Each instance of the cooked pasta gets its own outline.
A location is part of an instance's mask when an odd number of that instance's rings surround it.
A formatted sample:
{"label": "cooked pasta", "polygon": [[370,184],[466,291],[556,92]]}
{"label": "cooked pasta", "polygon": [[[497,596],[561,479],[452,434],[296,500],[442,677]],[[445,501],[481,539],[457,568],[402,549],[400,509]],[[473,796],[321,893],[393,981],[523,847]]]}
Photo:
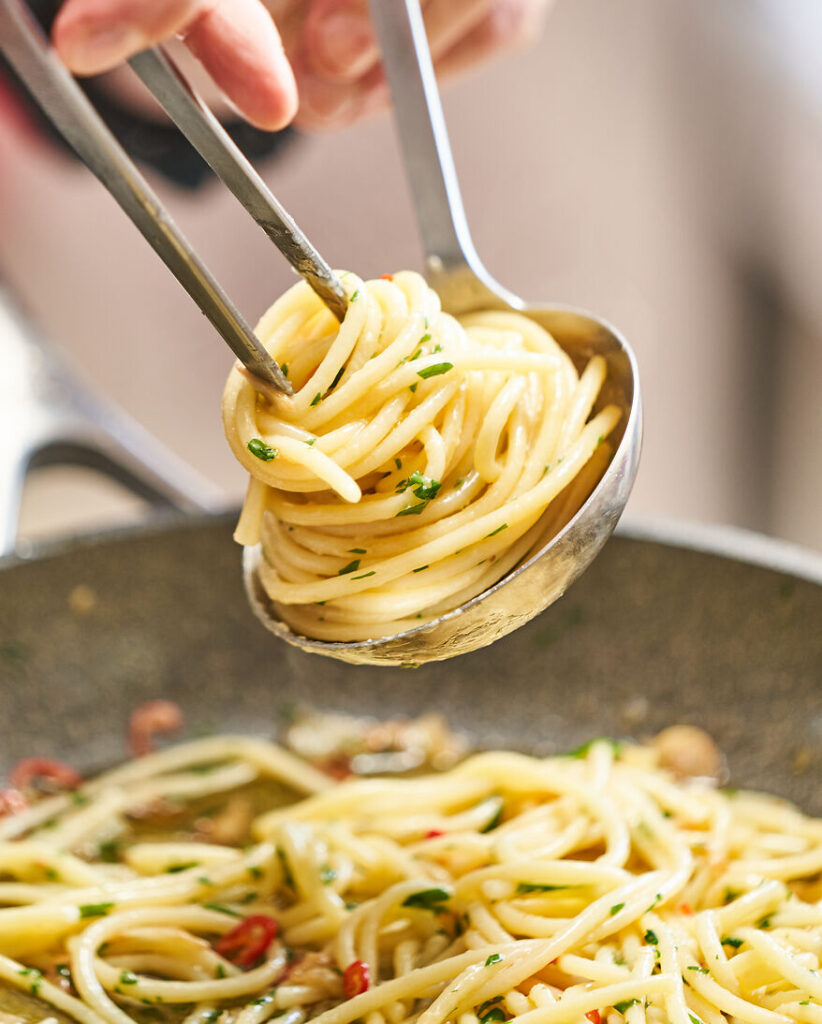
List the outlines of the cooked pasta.
{"label": "cooked pasta", "polygon": [[193,1024],[303,1024],[486,1024],[508,1020],[521,1024],[723,1024],[727,1020],[761,1024],[816,1024],[822,1017],[822,887],[822,824],[774,797],[720,791],[703,779],[678,780],[660,764],[660,746],[624,746],[598,740],[576,754],[542,759],[506,752],[481,753],[438,775],[333,781],[306,762],[263,740],[221,736],[150,754],[67,792],[26,805],[3,794],[8,814],[0,822],[0,1019],[122,1024],[158,1019]]}
{"label": "cooked pasta", "polygon": [[473,313],[457,320],[441,311],[438,298],[417,273],[405,272],[367,283],[349,273],[343,277],[349,296],[348,312],[341,326],[304,282],[293,286],[263,317],[256,332],[295,385],[293,399],[265,387],[237,366],[228,379],[223,398],[224,426],[232,451],[251,476],[236,538],[242,545],[262,547],[257,572],[280,617],[295,631],[318,639],[350,641],[387,635],[420,625],[485,590],[512,569],[542,538],[555,532],[573,515],[599,477],[612,451],[606,439],[621,417],[615,405],[593,410],[607,371],[603,357],[593,357],[581,373],[545,329],[521,314],[495,311]]}

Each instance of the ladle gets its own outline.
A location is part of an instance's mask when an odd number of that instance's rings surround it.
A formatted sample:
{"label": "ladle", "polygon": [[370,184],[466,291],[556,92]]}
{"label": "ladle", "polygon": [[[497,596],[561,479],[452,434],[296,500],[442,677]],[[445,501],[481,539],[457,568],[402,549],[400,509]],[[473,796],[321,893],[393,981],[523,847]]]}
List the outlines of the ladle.
{"label": "ladle", "polygon": [[641,440],[641,411],[639,383],[634,355],[624,338],[606,322],[590,314],[564,306],[529,304],[495,282],[482,265],[471,242],[460,194],[418,0],[370,0],[371,14],[377,31],[404,158],[423,241],[427,280],[440,296],[445,311],[457,315],[480,309],[511,309],[531,317],[551,333],[581,369],[593,355],[602,354],[609,373],[598,404],[616,403],[624,413],[614,435],[615,453],[602,476],[567,523],[537,546],[526,559],[491,587],[455,609],[408,631],[368,640],[344,643],[315,640],[295,634],[280,620],[256,573],[261,555],[258,548],[245,549],[244,565],[246,588],[254,612],[270,631],[299,648],[354,663],[412,666],[461,654],[483,647],[519,627],[558,599],[589,565],[612,532],[626,504],[636,474]]}

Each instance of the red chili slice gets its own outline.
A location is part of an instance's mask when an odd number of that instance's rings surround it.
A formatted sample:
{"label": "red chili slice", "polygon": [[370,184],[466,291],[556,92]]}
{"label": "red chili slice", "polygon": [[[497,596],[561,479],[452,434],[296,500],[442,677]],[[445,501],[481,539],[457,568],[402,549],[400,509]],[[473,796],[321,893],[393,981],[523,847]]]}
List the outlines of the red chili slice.
{"label": "red chili slice", "polygon": [[0,817],[15,815],[25,810],[29,807],[29,803],[25,796],[18,789],[12,788],[0,790]]}
{"label": "red chili slice", "polygon": [[427,832],[425,838],[430,839],[441,837],[445,834],[443,830],[432,829]]}
{"label": "red chili slice", "polygon": [[382,280],[393,281],[393,275],[391,274],[384,274],[380,276]]}
{"label": "red chili slice", "polygon": [[593,1010],[585,1013],[585,1017],[593,1024],[601,1024],[601,1016],[599,1010]]}
{"label": "red chili slice", "polygon": [[134,757],[141,757],[155,750],[154,737],[158,734],[173,734],[179,732],[183,725],[183,714],[178,704],[167,700],[153,700],[136,707],[130,716],[129,733],[129,744]]}
{"label": "red chili slice", "polygon": [[688,916],[694,916],[694,911],[690,904],[684,901],[678,908],[681,913]]}
{"label": "red chili slice", "polygon": [[34,780],[39,779],[47,780],[62,789],[77,789],[82,783],[82,777],[72,768],[59,761],[42,757],[31,757],[20,760],[11,773],[9,780],[13,789],[20,790],[30,786]]}
{"label": "red chili slice", "polygon": [[347,966],[343,974],[343,990],[346,999],[350,999],[368,990],[370,986],[370,972],[368,964],[361,960],[355,960]]}
{"label": "red chili slice", "polygon": [[238,966],[245,968],[253,967],[265,953],[277,934],[278,926],[274,919],[265,915],[250,915],[219,939],[214,945],[215,951]]}

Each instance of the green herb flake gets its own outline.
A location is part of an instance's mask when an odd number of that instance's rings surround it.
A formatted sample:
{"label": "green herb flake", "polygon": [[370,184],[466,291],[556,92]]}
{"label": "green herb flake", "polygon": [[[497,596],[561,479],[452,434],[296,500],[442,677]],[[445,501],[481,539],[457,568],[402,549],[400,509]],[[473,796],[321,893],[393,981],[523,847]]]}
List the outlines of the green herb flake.
{"label": "green herb flake", "polygon": [[80,918],[85,919],[95,917],[106,916],[115,905],[115,902],[102,902],[95,904],[85,904],[78,907]]}
{"label": "green herb flake", "polygon": [[65,980],[71,982],[72,978],[71,971],[68,963],[60,963],[55,966],[56,973]]}
{"label": "green herb flake", "polygon": [[281,847],[277,847],[276,853],[283,873],[283,880],[286,886],[287,886],[293,890],[296,889],[293,876],[285,854]]}
{"label": "green herb flake", "polygon": [[128,970],[123,970],[120,975],[119,982],[120,985],[135,985],[138,981],[137,975]]}
{"label": "green herb flake", "polygon": [[115,863],[119,861],[120,841],[115,838],[101,841],[98,845],[97,855],[101,861],[107,863]]}
{"label": "green herb flake", "polygon": [[247,443],[247,447],[251,454],[262,461],[267,462],[271,461],[277,458],[279,454],[279,450],[268,445],[260,438],[253,438]]}
{"label": "green herb flake", "polygon": [[215,970],[215,978],[219,979],[223,979],[228,976],[225,967],[222,963],[219,963]]}
{"label": "green herb flake", "polygon": [[305,441],[304,443],[309,446],[314,446],[316,443],[317,439],[316,437]]}
{"label": "green herb flake", "polygon": [[644,935],[644,941],[651,945],[658,945],[658,937],[654,931],[650,929],[647,929]]}
{"label": "green herb flake", "polygon": [[730,936],[721,938],[721,944],[730,946],[735,949],[739,949],[744,944],[744,940],[741,938]]}
{"label": "green herb flake", "polygon": [[318,405],[322,399],[322,395],[321,392],[317,392],[310,404],[312,407]]}
{"label": "green herb flake", "polygon": [[42,979],[42,972],[35,968],[24,968],[18,971],[18,974],[28,979],[29,985],[29,992],[33,995],[38,995]]}
{"label": "green herb flake", "polygon": [[201,876],[197,878],[197,882],[202,885],[209,886],[213,883],[210,878],[206,876]]}
{"label": "green herb flake", "polygon": [[281,371],[286,378],[288,377],[288,371],[289,373],[288,365],[284,363],[280,367]]}
{"label": "green herb flake", "polygon": [[500,954],[494,953],[489,955],[485,962],[486,967],[496,963],[501,962],[502,958]]}
{"label": "green herb flake", "polygon": [[343,364],[340,368],[331,383],[328,390],[330,391],[334,389],[339,382],[345,370],[345,366]]}
{"label": "green herb flake", "polygon": [[542,884],[526,882],[519,882],[516,888],[516,894],[527,894],[545,892],[550,892],[568,889],[570,887],[566,885]]}
{"label": "green herb flake", "polygon": [[703,974],[708,974],[709,972],[708,968],[696,965],[688,965],[687,970],[697,972]]}
{"label": "green herb flake", "polygon": [[376,570],[372,570],[363,574],[351,577],[352,580],[360,580],[376,575]]}
{"label": "green herb flake", "polygon": [[620,912],[624,907],[626,903],[623,902],[612,905],[609,911],[609,916],[613,916]]}
{"label": "green herb flake", "polygon": [[348,553],[361,554],[367,554],[367,549],[355,548],[353,549],[348,549]]}
{"label": "green herb flake", "polygon": [[688,1011],[688,1016],[692,1024],[704,1024],[704,1022],[697,1016],[689,1012]]}
{"label": "green herb flake", "polygon": [[394,459],[395,466],[397,470],[401,469],[402,467],[402,461],[400,458],[396,457]]}
{"label": "green herb flake", "polygon": [[237,918],[243,918],[243,914],[238,912],[232,908],[220,903],[212,902],[203,903],[202,906],[213,911]]}
{"label": "green herb flake", "polygon": [[591,739],[569,752],[566,756],[580,759],[586,757],[594,745],[598,743],[608,743],[612,748],[615,756],[618,756],[621,751],[623,745],[621,741],[606,737],[599,736]]}
{"label": "green herb flake", "polygon": [[409,390],[413,393],[415,393],[418,387],[418,382],[415,382],[415,383],[409,386]]}
{"label": "green herb flake", "polygon": [[504,523],[496,529],[491,532],[487,535],[486,534],[486,539],[494,536],[498,534],[507,528],[508,528],[508,524]]}
{"label": "green herb flake", "polygon": [[199,865],[198,861],[193,861],[191,862],[175,864],[167,868],[165,873],[173,874],[182,872]]}
{"label": "green herb flake", "polygon": [[412,571],[413,573],[417,573],[425,570],[429,568],[429,565],[424,565],[413,569]]}
{"label": "green herb flake", "polygon": [[248,873],[252,878],[259,879],[263,877],[264,872],[261,866],[256,865],[252,865],[247,868]]}
{"label": "green herb flake", "polygon": [[418,515],[427,507],[428,501],[421,501],[419,504],[407,507],[398,512],[395,517],[400,517],[410,515]]}
{"label": "green herb flake", "polygon": [[637,997],[617,1003],[613,1004],[613,1008],[619,1013],[624,1014],[630,1007],[639,1003],[639,999]]}
{"label": "green herb flake", "polygon": [[324,885],[330,885],[337,877],[337,871],[327,864],[322,866],[320,873],[320,879]]}
{"label": "green herb flake", "polygon": [[767,915],[759,919],[756,923],[755,927],[763,930],[767,930],[771,928],[771,916]]}
{"label": "green herb flake", "polygon": [[506,1014],[500,1006],[495,1006],[482,1016],[478,1018],[481,1024],[491,1024],[491,1022],[502,1022],[507,1020]]}
{"label": "green herb flake", "polygon": [[432,377],[444,374],[453,369],[453,364],[449,362],[440,362],[442,363],[433,364],[417,372],[417,375],[423,379],[428,379]]}
{"label": "green herb flake", "polygon": [[91,798],[79,790],[72,792],[71,800],[73,805],[79,807],[87,805]]}
{"label": "green herb flake", "polygon": [[441,906],[451,898],[450,894],[445,890],[441,888],[430,888],[432,889],[422,890],[411,894],[402,902],[402,906],[433,911],[437,912],[444,908]]}
{"label": "green herb flake", "polygon": [[360,564],[360,559],[355,559],[339,570],[338,571],[338,575],[343,575],[351,573],[355,571],[359,568]]}
{"label": "green herb flake", "polygon": [[356,289],[352,294],[349,300],[351,303],[356,302],[359,296],[359,289]]}
{"label": "green herb flake", "polygon": [[422,474],[418,471],[414,471],[408,478],[408,485],[414,485],[413,493],[417,497],[426,501],[432,500],[437,494],[442,486],[441,482],[433,479]]}
{"label": "green herb flake", "polygon": [[503,815],[504,805],[501,803],[490,820],[488,822],[480,831],[483,833],[487,833],[496,829],[501,823]]}
{"label": "green herb flake", "polygon": [[724,891],[723,900],[725,904],[727,904],[738,898],[741,894],[741,892],[734,890],[730,888],[726,888]]}

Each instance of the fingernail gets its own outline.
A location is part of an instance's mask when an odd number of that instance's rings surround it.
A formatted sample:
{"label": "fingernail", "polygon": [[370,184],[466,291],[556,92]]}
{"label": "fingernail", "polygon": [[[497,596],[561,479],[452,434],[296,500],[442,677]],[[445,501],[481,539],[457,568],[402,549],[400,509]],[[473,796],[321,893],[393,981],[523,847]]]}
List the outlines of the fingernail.
{"label": "fingernail", "polygon": [[148,46],[149,41],[141,30],[132,26],[119,24],[98,30],[92,29],[79,36],[67,46],[65,56],[68,64],[76,74],[96,74],[110,69],[128,57]]}
{"label": "fingernail", "polygon": [[357,78],[368,70],[377,58],[376,42],[368,20],[357,12],[343,9],[327,15],[316,27],[316,45],[319,51],[318,56],[322,62],[333,74],[350,79]]}

